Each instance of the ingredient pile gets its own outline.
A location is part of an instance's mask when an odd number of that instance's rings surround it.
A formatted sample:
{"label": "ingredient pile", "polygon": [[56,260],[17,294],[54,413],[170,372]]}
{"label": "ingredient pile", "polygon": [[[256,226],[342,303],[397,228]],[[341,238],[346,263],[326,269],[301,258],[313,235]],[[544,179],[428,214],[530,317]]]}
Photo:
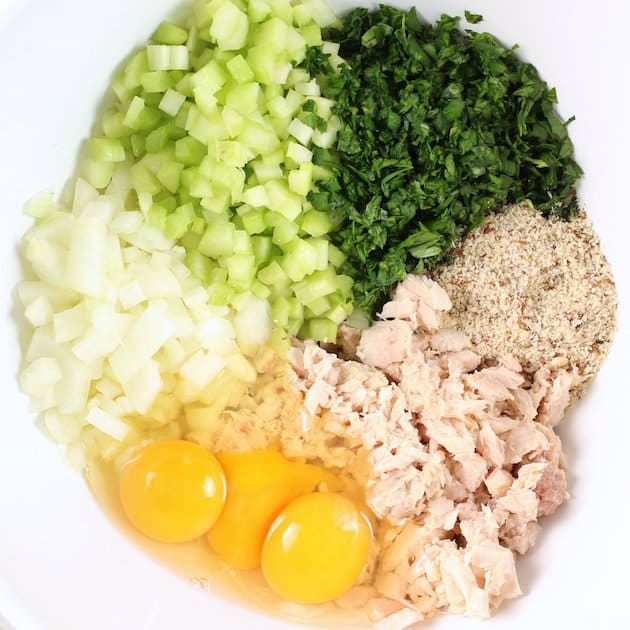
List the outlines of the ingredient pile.
{"label": "ingredient pile", "polygon": [[358,8],[339,18],[323,0],[196,0],[186,23],[161,22],[145,47],[131,54],[113,81],[69,199],[58,201],[49,190],[33,197],[26,210],[35,220],[22,245],[30,276],[16,290],[32,330],[19,380],[46,431],[93,486],[98,474],[113,481],[116,508],[140,535],[174,551],[200,543],[242,589],[273,613],[331,624],[342,619],[400,629],[443,612],[488,617],[502,601],[520,595],[515,560],[535,543],[541,518],[555,511],[568,496],[562,444],[554,429],[597,372],[614,337],[617,298],[612,274],[574,188],[581,175],[565,123],[555,112],[556,95],[531,66],[478,27],[482,16],[442,17],[432,26],[412,10]]}

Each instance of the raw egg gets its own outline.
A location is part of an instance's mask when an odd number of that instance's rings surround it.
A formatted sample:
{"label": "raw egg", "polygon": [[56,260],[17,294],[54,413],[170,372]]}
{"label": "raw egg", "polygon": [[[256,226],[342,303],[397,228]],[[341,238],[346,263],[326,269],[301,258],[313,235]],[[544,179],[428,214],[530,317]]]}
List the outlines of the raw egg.
{"label": "raw egg", "polygon": [[246,453],[230,453],[217,456],[226,474],[228,491],[225,507],[220,517],[208,534],[207,538],[210,546],[230,566],[240,569],[254,569],[260,566],[262,547],[269,528],[276,517],[285,506],[298,496],[311,492],[325,481],[329,490],[336,490],[340,488],[339,482],[333,474],[318,466],[288,461],[277,451],[265,450]]}
{"label": "raw egg", "polygon": [[152,444],[141,449],[122,469],[119,480],[119,487],[122,506],[131,523],[146,536],[162,542],[186,542],[199,537],[208,531],[218,518],[224,506],[226,497],[226,481],[221,465],[213,455],[195,443],[181,440],[175,440]]}
{"label": "raw egg", "polygon": [[271,526],[263,546],[261,566],[264,576],[271,588],[284,598],[300,603],[309,604],[323,603],[337,598],[355,584],[366,564],[373,534],[369,520],[357,507],[353,501],[339,494],[327,493],[313,493],[296,498],[283,510]]}

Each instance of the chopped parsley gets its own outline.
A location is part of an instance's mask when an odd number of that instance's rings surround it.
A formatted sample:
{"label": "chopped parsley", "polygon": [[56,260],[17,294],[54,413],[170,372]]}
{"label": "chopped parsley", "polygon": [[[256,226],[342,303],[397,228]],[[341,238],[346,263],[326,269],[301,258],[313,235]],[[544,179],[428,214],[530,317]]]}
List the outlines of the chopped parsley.
{"label": "chopped parsley", "polygon": [[[332,30],[327,37],[341,44],[340,54],[347,62],[335,72],[320,48],[310,48],[304,64],[311,73],[320,75],[324,95],[337,101],[333,111],[342,122],[334,152],[316,156],[333,174],[309,196],[314,208],[332,213],[336,229],[331,240],[347,255],[346,272],[355,277],[355,303],[371,317],[382,304],[391,286],[413,271],[420,273],[444,260],[454,241],[482,222],[487,215],[504,204],[528,200],[542,212],[569,220],[577,211],[574,184],[583,172],[575,161],[566,125],[555,112],[556,92],[542,80],[533,65],[520,60],[513,49],[504,48],[491,34],[459,29],[459,18],[444,15],[433,25],[423,22],[413,8],[409,13],[382,5],[377,11],[358,8],[347,15],[340,30]],[[481,16],[465,13],[468,23],[479,23]],[[318,128],[318,117],[314,111],[306,123]]]}

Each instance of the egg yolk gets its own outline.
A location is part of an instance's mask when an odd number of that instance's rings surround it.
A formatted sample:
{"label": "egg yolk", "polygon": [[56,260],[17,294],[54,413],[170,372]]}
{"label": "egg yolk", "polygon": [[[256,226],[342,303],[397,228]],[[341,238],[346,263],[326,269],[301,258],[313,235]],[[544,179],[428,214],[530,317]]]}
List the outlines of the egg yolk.
{"label": "egg yolk", "polygon": [[120,497],[124,511],[132,524],[146,536],[162,542],[186,542],[202,536],[215,522],[223,509],[226,497],[226,479],[220,464],[212,454],[193,442],[176,440],[157,443],[142,448],[122,469],[119,480]]}
{"label": "egg yolk", "polygon": [[289,461],[276,451],[265,450],[246,453],[223,454],[218,456],[226,475],[228,491],[225,507],[220,517],[208,534],[207,539],[210,546],[225,562],[237,569],[254,569],[259,567],[264,539],[272,523],[281,510],[296,497],[311,492],[324,481],[330,490],[339,490],[339,483],[336,477],[324,469],[317,466]]}
{"label": "egg yolk", "polygon": [[337,598],[354,585],[366,564],[372,537],[372,529],[366,516],[360,512],[353,501],[341,495],[329,493],[315,493],[302,496],[291,502],[280,514],[272,525],[265,540],[262,553],[262,571],[270,587],[284,598],[300,603],[309,604],[323,603]]}

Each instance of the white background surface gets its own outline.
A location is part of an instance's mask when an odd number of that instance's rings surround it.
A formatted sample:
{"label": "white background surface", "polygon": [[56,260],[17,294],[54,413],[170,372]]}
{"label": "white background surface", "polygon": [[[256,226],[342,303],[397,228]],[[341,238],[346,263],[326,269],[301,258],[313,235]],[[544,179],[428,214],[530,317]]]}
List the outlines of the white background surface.
{"label": "white background surface", "polygon": [[[0,255],[1,346],[0,375],[3,408],[0,418],[0,610],[18,630],[150,630],[218,628],[286,628],[290,626],[230,607],[188,586],[152,563],[118,534],[92,501],[80,477],[63,466],[54,447],[39,434],[15,383],[19,354],[11,291],[20,274],[15,243],[28,224],[19,211],[25,199],[51,184],[60,188],[72,170],[79,141],[89,133],[94,111],[116,65],[133,46],[142,42],[175,5],[176,0],[110,0],[101,3],[76,0],[0,0],[0,117],[2,128],[0,179],[4,190]],[[520,42],[522,55],[537,65],[546,80],[558,87],[562,114],[578,116],[571,129],[579,160],[587,173],[581,190],[616,275],[620,296],[620,330],[610,357],[590,393],[568,417],[562,429],[568,460],[572,500],[546,523],[538,546],[519,566],[524,597],[508,605],[490,622],[448,618],[429,624],[432,629],[525,628],[617,629],[630,627],[627,589],[630,554],[627,538],[630,494],[626,480],[630,429],[628,361],[630,346],[630,225],[627,188],[629,163],[627,33],[630,4],[624,0],[528,0],[417,0],[421,14],[433,19],[440,11],[460,13],[466,8],[487,17],[482,26],[508,43]],[[338,8],[358,3],[336,2]]]}

